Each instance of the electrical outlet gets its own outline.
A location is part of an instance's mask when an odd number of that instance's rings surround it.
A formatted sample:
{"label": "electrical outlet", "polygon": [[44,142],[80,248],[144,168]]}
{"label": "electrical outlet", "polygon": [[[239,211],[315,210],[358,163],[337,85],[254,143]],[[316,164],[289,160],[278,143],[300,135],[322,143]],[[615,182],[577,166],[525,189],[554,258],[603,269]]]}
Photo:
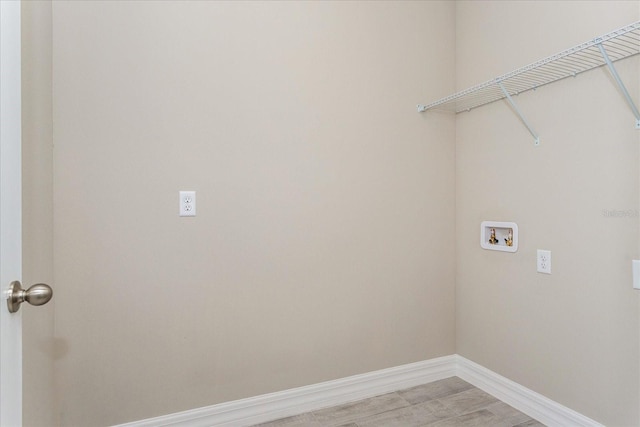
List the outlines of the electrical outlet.
{"label": "electrical outlet", "polygon": [[195,191],[179,191],[179,214],[181,217],[188,216],[196,216],[196,195]]}
{"label": "electrical outlet", "polygon": [[537,250],[537,272],[547,274],[551,274],[551,251],[545,250]]}

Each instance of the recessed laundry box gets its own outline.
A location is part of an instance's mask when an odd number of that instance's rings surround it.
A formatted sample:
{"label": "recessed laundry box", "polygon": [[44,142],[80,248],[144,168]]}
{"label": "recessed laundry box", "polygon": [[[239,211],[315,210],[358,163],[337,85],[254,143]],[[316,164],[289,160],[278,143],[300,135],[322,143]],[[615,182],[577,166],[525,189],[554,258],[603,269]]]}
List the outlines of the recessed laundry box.
{"label": "recessed laundry box", "polygon": [[516,252],[518,248],[518,227],[516,223],[512,222],[486,221],[481,222],[481,240],[480,238],[481,247],[485,249],[508,252]]}

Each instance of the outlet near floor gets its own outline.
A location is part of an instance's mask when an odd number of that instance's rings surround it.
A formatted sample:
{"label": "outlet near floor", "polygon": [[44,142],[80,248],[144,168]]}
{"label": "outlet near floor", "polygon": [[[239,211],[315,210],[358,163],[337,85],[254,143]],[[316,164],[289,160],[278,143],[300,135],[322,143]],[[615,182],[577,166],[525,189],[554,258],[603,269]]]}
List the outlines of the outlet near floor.
{"label": "outlet near floor", "polygon": [[537,272],[547,274],[551,274],[551,251],[547,250],[537,250]]}

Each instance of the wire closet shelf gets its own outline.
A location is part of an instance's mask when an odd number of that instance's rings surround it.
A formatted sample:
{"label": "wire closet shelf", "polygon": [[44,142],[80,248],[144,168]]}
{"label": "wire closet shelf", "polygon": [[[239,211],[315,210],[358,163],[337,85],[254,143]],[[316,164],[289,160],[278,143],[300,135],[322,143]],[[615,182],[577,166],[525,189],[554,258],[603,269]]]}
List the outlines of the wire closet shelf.
{"label": "wire closet shelf", "polygon": [[[546,58],[493,79],[426,105],[418,105],[418,111],[422,112],[433,109],[458,113],[470,110],[506,98],[516,109],[511,97],[569,77],[574,77],[581,73],[607,65],[618,82],[618,86],[622,84],[612,66],[612,62],[640,54],[640,21],[632,24]],[[626,92],[627,102],[634,105]],[[636,109],[634,113],[640,121],[640,116]]]}

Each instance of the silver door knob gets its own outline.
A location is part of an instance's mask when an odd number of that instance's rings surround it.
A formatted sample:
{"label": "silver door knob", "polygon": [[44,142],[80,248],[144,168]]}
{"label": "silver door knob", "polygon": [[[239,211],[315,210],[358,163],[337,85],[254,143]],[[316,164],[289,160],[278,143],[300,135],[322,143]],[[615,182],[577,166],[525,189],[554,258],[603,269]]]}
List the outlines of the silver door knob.
{"label": "silver door knob", "polygon": [[32,305],[37,306],[43,305],[51,300],[53,293],[52,288],[45,284],[36,284],[30,287],[26,290],[23,289],[19,281],[15,281],[11,283],[8,293],[7,305],[10,313],[14,313],[18,311],[21,304],[25,301]]}

